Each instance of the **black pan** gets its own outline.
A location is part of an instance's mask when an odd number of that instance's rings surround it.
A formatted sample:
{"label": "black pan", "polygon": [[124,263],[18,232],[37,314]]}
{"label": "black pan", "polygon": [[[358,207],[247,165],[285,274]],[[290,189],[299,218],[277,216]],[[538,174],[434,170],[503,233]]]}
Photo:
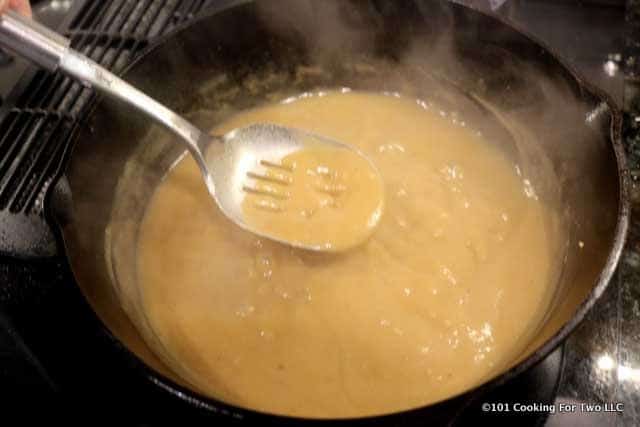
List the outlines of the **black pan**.
{"label": "black pan", "polygon": [[[529,175],[545,200],[556,204],[565,250],[557,262],[561,270],[557,291],[545,321],[520,358],[506,372],[471,391],[436,404],[401,413],[364,419],[341,420],[349,424],[416,425],[452,423],[460,409],[479,401],[490,390],[522,374],[550,354],[573,331],[606,288],[620,255],[628,224],[627,176],[620,139],[621,116],[607,97],[587,83],[542,45],[499,20],[462,6],[444,1],[261,0],[257,1],[231,1],[150,48],[125,74],[126,79],[202,126],[211,127],[236,110],[250,108],[281,96],[321,88],[349,87],[363,90],[407,92],[468,113],[469,121],[492,136],[510,156],[530,162]],[[198,413],[230,422],[282,425],[328,422],[296,419],[258,413],[211,399],[192,391],[151,353],[124,312],[120,297],[135,303],[136,293],[133,287],[136,232],[152,190],[181,151],[162,131],[137,114],[107,100],[100,101],[77,129],[74,148],[66,160],[66,169],[47,205],[57,223],[75,279],[102,326],[98,332],[123,362],[121,370],[167,400],[181,401]]]}

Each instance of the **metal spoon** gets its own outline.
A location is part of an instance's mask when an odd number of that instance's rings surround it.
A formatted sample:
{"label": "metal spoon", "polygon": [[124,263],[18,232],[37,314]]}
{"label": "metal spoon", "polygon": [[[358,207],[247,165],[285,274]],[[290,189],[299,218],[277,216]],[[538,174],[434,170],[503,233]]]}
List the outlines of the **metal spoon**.
{"label": "metal spoon", "polygon": [[314,250],[323,250],[323,247],[308,245],[303,242],[293,242],[254,228],[244,220],[242,205],[245,196],[244,189],[247,179],[260,179],[270,164],[276,164],[284,157],[301,149],[316,145],[354,152],[364,157],[362,153],[347,145],[319,136],[294,129],[268,124],[259,124],[244,128],[237,129],[222,136],[214,136],[202,131],[174,112],[114,75],[86,56],[70,48],[70,40],[29,19],[10,11],[0,17],[0,44],[16,53],[53,72],[59,70],[108,96],[127,103],[165,127],[179,137],[198,164],[210,194],[224,214],[239,226],[258,235],[293,246]]}

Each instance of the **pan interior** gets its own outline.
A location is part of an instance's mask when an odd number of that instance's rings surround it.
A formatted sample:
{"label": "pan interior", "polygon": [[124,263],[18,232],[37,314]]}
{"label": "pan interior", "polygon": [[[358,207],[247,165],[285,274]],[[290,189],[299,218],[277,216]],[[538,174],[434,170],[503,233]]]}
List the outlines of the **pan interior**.
{"label": "pan interior", "polygon": [[[356,2],[289,2],[292,13],[287,20],[271,8],[273,2],[259,1],[220,12],[186,30],[151,53],[127,74],[127,78],[201,127],[212,128],[238,112],[304,93],[347,88],[358,91],[397,93],[410,98],[425,100],[456,114],[517,165],[543,202],[554,211],[552,228],[561,236],[557,254],[557,285],[541,321],[510,366],[534,353],[569,321],[593,289],[605,265],[615,237],[619,190],[616,159],[610,141],[612,114],[606,103],[591,95],[552,56],[525,37],[476,12],[444,2],[400,2],[383,10],[366,9]],[[63,229],[69,257],[79,284],[98,314],[116,337],[156,369],[184,384],[151,350],[160,344],[149,341],[149,326],[141,315],[141,296],[137,285],[136,254],[140,225],[154,191],[183,152],[164,132],[119,105],[102,101],[80,132],[67,174],[73,195],[72,220]],[[425,5],[432,6],[425,15]]]}

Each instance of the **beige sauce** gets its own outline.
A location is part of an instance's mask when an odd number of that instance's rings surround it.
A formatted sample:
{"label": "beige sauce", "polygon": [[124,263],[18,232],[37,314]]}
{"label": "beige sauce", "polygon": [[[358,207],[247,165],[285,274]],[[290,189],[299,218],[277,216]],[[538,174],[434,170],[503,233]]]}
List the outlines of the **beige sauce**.
{"label": "beige sauce", "polygon": [[214,397],[249,408],[276,413],[312,417],[349,417],[386,413],[428,404],[467,390],[500,371],[517,356],[547,306],[552,289],[552,237],[546,225],[550,214],[508,161],[477,134],[408,99],[362,93],[333,93],[243,112],[215,131],[219,133],[260,121],[300,128],[354,145],[372,158],[384,180],[385,208],[379,224],[364,244],[340,254],[321,254],[305,252],[260,239],[236,227],[214,208],[194,162],[188,156],[171,171],[155,194],[142,225],[139,244],[139,278],[146,315],[163,348],[155,348],[168,364],[194,387]]}
{"label": "beige sauce", "polygon": [[265,171],[258,175],[268,179],[258,179],[244,187],[246,194],[242,206],[245,221],[255,229],[276,238],[327,251],[341,251],[363,243],[370,235],[381,218],[384,198],[383,184],[378,173],[366,158],[352,150],[330,147],[306,148],[288,155],[277,163],[266,164]]}

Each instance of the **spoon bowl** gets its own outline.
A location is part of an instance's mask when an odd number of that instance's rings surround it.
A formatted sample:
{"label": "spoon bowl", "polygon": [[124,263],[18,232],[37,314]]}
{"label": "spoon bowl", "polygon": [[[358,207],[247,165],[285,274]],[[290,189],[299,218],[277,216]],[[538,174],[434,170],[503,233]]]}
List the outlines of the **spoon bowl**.
{"label": "spoon bowl", "polygon": [[[371,169],[381,179],[377,168],[360,150],[343,143],[298,129],[269,124],[256,124],[233,130],[222,136],[204,136],[198,143],[198,151],[195,156],[210,194],[224,214],[242,228],[253,233],[278,242],[308,250],[329,250],[327,246],[314,244],[299,240],[288,240],[279,235],[258,228],[247,221],[243,206],[247,192],[255,188],[255,181],[270,180],[269,172],[275,169],[283,170],[282,159],[298,151],[319,147],[334,150],[347,150],[366,159]],[[361,242],[353,242],[354,246]]]}

